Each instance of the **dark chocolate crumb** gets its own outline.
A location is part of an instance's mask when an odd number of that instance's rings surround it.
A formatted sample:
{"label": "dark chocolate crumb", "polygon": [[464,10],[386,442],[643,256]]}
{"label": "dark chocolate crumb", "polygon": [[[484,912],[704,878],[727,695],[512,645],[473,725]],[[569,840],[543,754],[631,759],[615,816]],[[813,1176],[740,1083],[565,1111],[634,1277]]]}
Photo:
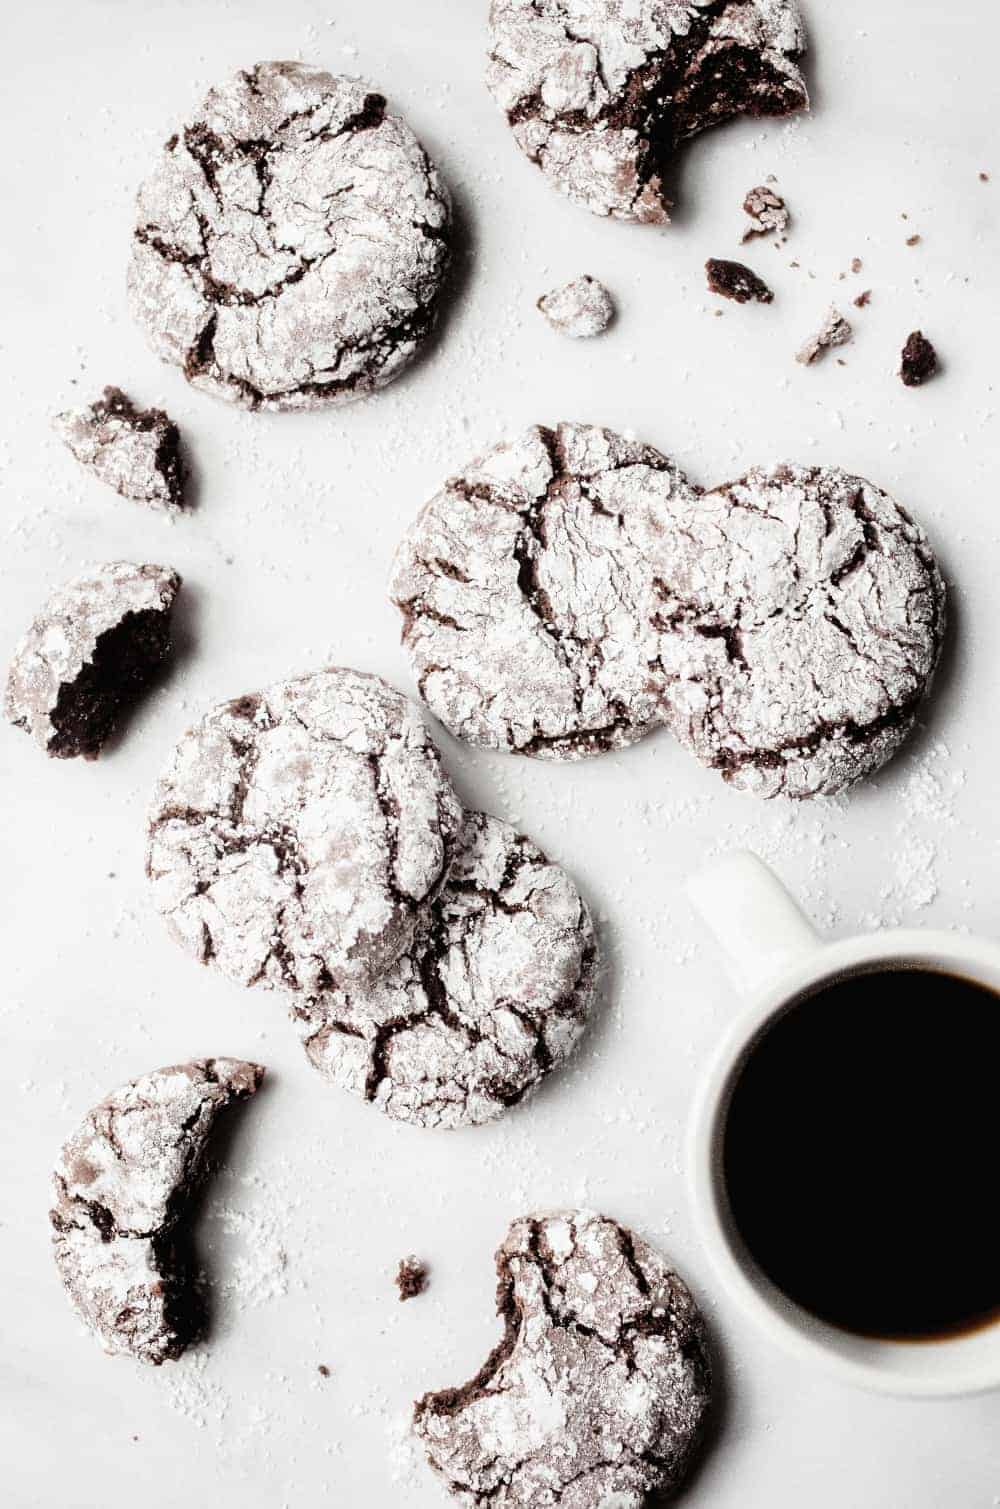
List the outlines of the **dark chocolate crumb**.
{"label": "dark chocolate crumb", "polygon": [[909,248],[915,246],[921,242],[922,238],[919,234],[914,234],[907,238],[906,244]]}
{"label": "dark chocolate crumb", "polygon": [[921,331],[914,331],[908,337],[902,352],[900,375],[905,386],[914,387],[922,385],[936,373],[938,365],[937,354],[934,347]]}
{"label": "dark chocolate crumb", "polygon": [[870,302],[872,290],[868,289],[859,294],[853,301],[854,306],[860,309],[868,306]]}
{"label": "dark chocolate crumb", "polygon": [[417,1297],[426,1290],[428,1282],[428,1269],[426,1264],[411,1255],[401,1260],[395,1280],[399,1293],[400,1302]]}
{"label": "dark chocolate crumb", "polygon": [[328,1365],[322,1363],[318,1365],[318,1372],[325,1380],[331,1377],[331,1370]]}
{"label": "dark chocolate crumb", "polygon": [[863,263],[861,257],[854,257],[851,262],[850,269],[853,274],[859,274],[863,267]]}
{"label": "dark chocolate crumb", "polygon": [[772,291],[751,269],[737,262],[710,258],[705,265],[709,291],[742,304],[751,301],[771,303],[774,297]]}
{"label": "dark chocolate crumb", "polygon": [[980,181],[985,183],[990,181],[990,174],[985,171],[980,171],[978,176]]}

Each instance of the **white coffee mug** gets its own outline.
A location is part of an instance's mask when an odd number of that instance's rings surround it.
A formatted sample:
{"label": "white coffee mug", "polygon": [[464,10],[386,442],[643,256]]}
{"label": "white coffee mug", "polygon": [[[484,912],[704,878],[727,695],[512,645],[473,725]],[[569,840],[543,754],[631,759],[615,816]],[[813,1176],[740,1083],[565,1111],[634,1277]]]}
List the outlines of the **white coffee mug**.
{"label": "white coffee mug", "polygon": [[971,979],[1000,994],[1000,947],[990,942],[943,932],[898,929],[834,942],[824,942],[771,871],[751,853],[737,851],[689,880],[687,891],[695,907],[723,949],[734,984],[749,1003],[728,1033],[697,1095],[688,1150],[693,1202],[699,1233],[722,1283],[767,1332],[804,1361],[820,1363],[847,1381],[882,1392],[913,1397],[951,1397],[1000,1387],[1000,1322],[958,1336],[916,1341],[869,1339],[832,1327],[792,1302],[767,1279],[743,1247],[730,1217],[722,1175],[722,1141],[731,1092],[751,1050],[771,1022],[790,1004],[825,983],[876,967],[920,967]]}

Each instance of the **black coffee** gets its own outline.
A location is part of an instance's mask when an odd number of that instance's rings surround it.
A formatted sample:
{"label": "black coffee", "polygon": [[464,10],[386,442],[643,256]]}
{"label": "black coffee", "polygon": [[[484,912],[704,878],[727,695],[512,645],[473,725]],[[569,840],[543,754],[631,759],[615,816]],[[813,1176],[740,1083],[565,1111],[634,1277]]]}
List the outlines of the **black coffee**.
{"label": "black coffee", "polygon": [[737,1080],[724,1128],[724,1175],[733,1222],[755,1262],[780,1290],[821,1319],[852,1332],[879,1337],[932,1338],[976,1327],[1000,1315],[1000,999],[987,989],[945,974],[901,969],[864,974],[833,983],[789,1009],[756,1044]]}

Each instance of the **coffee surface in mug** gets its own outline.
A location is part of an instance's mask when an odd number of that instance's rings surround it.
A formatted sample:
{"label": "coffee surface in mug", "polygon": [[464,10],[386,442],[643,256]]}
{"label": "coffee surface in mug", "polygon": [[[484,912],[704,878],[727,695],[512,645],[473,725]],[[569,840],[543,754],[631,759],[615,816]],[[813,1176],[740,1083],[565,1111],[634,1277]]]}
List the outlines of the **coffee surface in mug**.
{"label": "coffee surface in mug", "polygon": [[843,1329],[879,1338],[930,1339],[969,1330],[1000,1317],[1000,1221],[997,1180],[1000,1151],[1000,997],[973,982],[926,970],[885,967],[832,982],[795,1004],[757,1039],[735,1081],[723,1131],[724,1178],[732,1220],[753,1260],[782,1292],[818,1317]]}

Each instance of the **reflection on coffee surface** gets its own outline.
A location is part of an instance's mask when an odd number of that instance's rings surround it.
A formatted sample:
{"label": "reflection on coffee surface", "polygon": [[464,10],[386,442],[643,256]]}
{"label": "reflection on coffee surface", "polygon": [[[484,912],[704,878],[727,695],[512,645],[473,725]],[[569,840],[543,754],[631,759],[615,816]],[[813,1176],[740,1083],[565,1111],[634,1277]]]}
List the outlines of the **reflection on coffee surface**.
{"label": "reflection on coffee surface", "polygon": [[968,1330],[1000,1317],[1000,1215],[996,1177],[1000,1152],[1000,998],[981,986],[940,973],[899,968],[839,979],[793,1006],[756,1043],[737,1077],[724,1128],[723,1157],[726,1188],[734,1225],[757,1265],[784,1294],[829,1323],[856,1333],[885,1338],[928,1339]]}

